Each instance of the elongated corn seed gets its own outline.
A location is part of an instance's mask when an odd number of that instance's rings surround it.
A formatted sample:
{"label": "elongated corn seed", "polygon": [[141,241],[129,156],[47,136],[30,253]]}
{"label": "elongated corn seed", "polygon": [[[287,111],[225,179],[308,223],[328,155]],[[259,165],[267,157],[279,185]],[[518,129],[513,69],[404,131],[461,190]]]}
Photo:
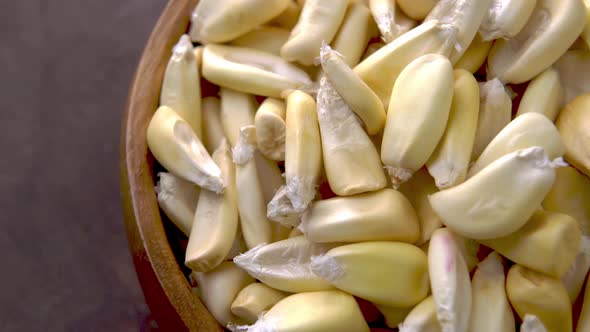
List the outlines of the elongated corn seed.
{"label": "elongated corn seed", "polygon": [[559,76],[564,92],[563,106],[564,105],[571,102],[572,100],[581,95],[590,93],[590,51],[587,49],[579,49],[565,52],[554,65],[554,68],[559,72]]}
{"label": "elongated corn seed", "polygon": [[265,157],[257,150],[254,154],[256,165],[258,175],[261,180],[261,189],[263,194],[265,205],[266,205],[272,200],[274,196],[281,186],[283,186],[285,183],[282,173],[277,163]]}
{"label": "elongated corn seed", "polygon": [[226,187],[223,194],[219,194],[206,190],[202,190],[199,198],[199,202],[194,217],[185,256],[185,265],[195,271],[202,272],[208,272],[220,264],[229,253],[235,240],[238,224],[237,196],[235,178],[235,168],[231,158],[231,151],[228,143],[224,140],[218,149],[214,152],[213,158],[222,171]]}
{"label": "elongated corn seed", "polygon": [[539,319],[538,317],[534,315],[526,314],[523,319],[520,329],[521,332],[547,332],[547,330],[543,324]]}
{"label": "elongated corn seed", "polygon": [[[418,248],[410,244],[399,242],[364,242],[337,247],[320,256],[313,257],[311,261],[311,269],[313,273],[329,281],[335,286],[349,293],[377,304],[402,307],[414,305],[426,297],[428,290],[427,256]],[[374,273],[374,267],[379,266],[379,273]]]}
{"label": "elongated corn seed", "polygon": [[590,330],[590,287],[586,284],[584,293],[583,298],[583,304],[582,308],[577,325],[576,332],[581,332]]}
{"label": "elongated corn seed", "polygon": [[[197,5],[191,17],[191,25],[190,34],[193,41],[204,43],[218,43],[230,41],[281,14],[287,7],[290,1],[288,0],[280,0],[269,2],[262,0],[201,0]],[[223,7],[223,11],[218,9]]]}
{"label": "elongated corn seed", "polygon": [[575,220],[568,215],[557,213],[541,211],[536,211],[522,228],[507,236],[480,241],[485,245],[495,250],[509,259],[521,265],[557,278],[561,277],[573,263],[579,248],[580,238],[580,231]]}
{"label": "elongated corn seed", "polygon": [[516,116],[531,112],[541,113],[546,116],[549,120],[554,121],[558,115],[563,98],[563,89],[561,85],[558,71],[551,67],[550,67],[530,81],[520,102]]}
{"label": "elongated corn seed", "polygon": [[236,164],[236,187],[238,194],[237,200],[240,219],[240,224],[247,247],[250,249],[262,243],[267,243],[271,242],[272,237],[270,221],[266,217],[266,206],[263,193],[262,192],[260,179],[258,175],[256,161],[254,157],[256,146],[255,137],[256,135],[254,126],[245,126],[240,129],[240,137],[237,144],[232,150],[234,163]]}
{"label": "elongated corn seed", "polygon": [[377,35],[377,28],[369,10],[364,4],[356,3],[351,3],[348,7],[342,23],[332,43],[334,50],[343,56],[344,62],[349,66],[354,66],[358,64],[367,44],[372,37]]}
{"label": "elongated corn seed", "polygon": [[453,96],[448,121],[445,132],[426,165],[429,172],[435,179],[437,187],[442,189],[452,187],[464,181],[466,177],[475,138],[479,113],[479,88],[477,82],[472,74],[464,70],[455,70],[454,75]]}
{"label": "elongated corn seed", "polygon": [[296,294],[287,297],[277,303],[252,326],[230,326],[231,331],[242,332],[266,332],[270,331],[283,332],[301,332],[305,331],[316,332],[369,332],[369,328],[364,320],[358,305],[352,296],[341,291],[335,290]]}
{"label": "elongated corn seed", "polygon": [[285,119],[286,107],[285,103],[281,100],[273,98],[267,98],[260,106],[255,116],[254,122],[256,126],[256,131],[258,147],[259,151],[265,156],[270,159],[279,161],[285,159],[285,142],[286,128]]}
{"label": "elongated corn seed", "polygon": [[192,276],[197,280],[202,300],[209,311],[221,326],[225,326],[230,322],[240,324],[244,322],[231,313],[231,305],[238,293],[245,287],[250,284],[256,281],[232,262],[223,262],[216,268],[209,272],[192,272]]}
{"label": "elongated corn seed", "polygon": [[288,292],[309,292],[332,289],[333,288],[329,283],[313,273],[310,268],[311,258],[327,252],[336,245],[324,244],[315,244],[309,241],[303,236],[298,236],[266,245],[260,245],[234,258],[234,263],[246,271],[253,277],[273,288]]}
{"label": "elongated corn seed", "polygon": [[506,287],[508,297],[513,307],[522,319],[526,314],[536,315],[546,328],[548,332],[572,332],[572,314],[570,301],[566,290],[561,281],[528,269],[519,265],[513,265],[510,269],[507,276]]}
{"label": "elongated corn seed", "polygon": [[445,228],[441,228],[434,232],[430,241],[430,246],[428,252],[428,267],[433,298],[436,306],[436,315],[442,331],[467,331],[471,314],[472,294],[472,289],[468,270],[465,262],[455,243],[453,236],[449,230]]}
{"label": "elongated corn seed", "polygon": [[172,108],[183,119],[188,123],[199,138],[202,138],[201,99],[200,76],[192,44],[188,35],[182,35],[178,43],[174,46],[172,54],[165,71],[160,97],[160,104]]}
{"label": "elongated corn seed", "polygon": [[457,62],[456,62],[454,67],[457,69],[464,69],[468,71],[473,74],[478,71],[485,62],[492,45],[492,41],[483,41],[480,35],[481,34],[477,34],[465,52]]}
{"label": "elongated corn seed", "polygon": [[527,113],[515,119],[502,129],[498,134],[487,146],[476,161],[469,170],[468,177],[471,177],[480,171],[488,165],[502,156],[517,150],[537,146],[542,147],[551,160],[563,156],[565,149],[557,129],[553,123],[546,117],[538,113]]}
{"label": "elongated corn seed", "polygon": [[454,47],[451,51],[449,58],[455,64],[466,50],[473,40],[477,33],[491,3],[491,0],[438,0],[424,21],[437,20],[441,26],[450,26],[453,30],[450,41]]}
{"label": "elongated corn seed", "polygon": [[384,189],[379,191],[344,197],[338,197],[314,202],[304,216],[301,228],[308,239],[314,242],[356,242],[381,240],[386,241],[400,241],[412,243],[418,239],[419,233],[419,225],[417,217],[409,201],[400,193],[391,189]]}
{"label": "elongated corn seed", "polygon": [[566,214],[574,218],[578,223],[583,235],[590,235],[590,179],[571,166],[556,168],[556,179],[552,188],[543,201],[543,208],[547,210]]}
{"label": "elongated corn seed", "polygon": [[437,318],[436,311],[436,307],[433,296],[431,295],[418,304],[412,309],[404,320],[399,326],[399,332],[441,332],[442,330]]}
{"label": "elongated corn seed", "polygon": [[494,332],[498,331],[509,332],[515,331],[515,323],[512,311],[506,295],[505,284],[504,268],[500,257],[497,253],[493,252],[479,264],[472,281],[472,306],[469,331],[474,332]]}
{"label": "elongated corn seed", "polygon": [[574,303],[583,287],[584,282],[590,268],[590,237],[584,234],[580,239],[579,243],[579,248],[573,263],[561,279],[568,292],[571,302]]}
{"label": "elongated corn seed", "polygon": [[427,53],[437,53],[445,55],[449,53],[452,46],[449,41],[449,36],[452,32],[452,28],[440,25],[436,20],[424,23],[409,31],[385,46],[381,48],[357,65],[354,69],[355,73],[377,94],[386,108],[389,104],[393,86],[403,69],[414,60]]}
{"label": "elongated corn seed", "polygon": [[389,327],[394,328],[398,326],[408,315],[412,308],[413,307],[396,307],[381,305],[375,305],[378,309],[383,315],[385,319],[385,324]]}
{"label": "elongated corn seed", "polygon": [[157,195],[158,203],[160,207],[170,219],[187,237],[190,233],[197,204],[200,192],[200,188],[194,184],[170,173],[160,172],[158,174],[159,180],[155,188]]}
{"label": "elongated corn seed", "polygon": [[383,39],[387,43],[389,43],[404,33],[415,27],[418,24],[413,20],[409,18],[400,10],[396,4],[396,1],[390,0],[369,0],[369,8]]}
{"label": "elongated corn seed", "polygon": [[479,31],[484,41],[489,41],[501,38],[509,39],[515,37],[523,28],[534,10],[537,0],[492,0],[492,1],[481,25]]}
{"label": "elongated corn seed", "polygon": [[458,186],[435,193],[429,197],[430,202],[433,209],[441,219],[443,223],[461,235],[474,239],[488,239],[508,235],[523,226],[538,207],[544,197],[550,190],[555,178],[555,164],[550,161],[541,147],[533,147],[513,152],[502,157],[493,162],[481,171]]}
{"label": "elongated corn seed", "polygon": [[221,106],[220,117],[225,136],[232,147],[237,144],[240,134],[240,128],[249,125],[254,125],[254,119],[256,110],[258,106],[256,101],[252,95],[225,88],[221,88],[219,93],[221,98]]}
{"label": "elongated corn seed", "polygon": [[427,16],[437,4],[440,0],[395,0],[398,6],[403,10],[405,14],[416,20],[422,20],[427,17]]}
{"label": "elongated corn seed", "polygon": [[590,109],[590,93],[578,97],[571,102],[561,111],[556,123],[558,129],[566,149],[565,156],[566,161],[586,175],[590,177],[590,131],[587,129],[590,128],[590,112],[587,111]]}
{"label": "elongated corn seed", "polygon": [[293,1],[289,1],[287,6],[285,10],[279,15],[273,19],[270,23],[288,30],[292,30],[297,23],[301,14],[302,6],[297,3]]}
{"label": "elongated corn seed", "polygon": [[203,56],[202,75],[209,81],[218,85],[240,91],[264,96],[279,97],[283,91],[301,88],[312,83],[308,75],[303,70],[274,54],[252,49],[223,45],[209,44],[205,46]]}
{"label": "elongated corn seed", "polygon": [[464,237],[448,229],[448,233],[453,237],[454,242],[462,257],[465,262],[467,267],[470,272],[479,264],[479,260],[477,256],[480,246],[479,242],[469,238]]}
{"label": "elongated corn seed", "polygon": [[290,37],[281,50],[281,56],[286,60],[291,62],[296,61],[304,65],[309,65],[313,64],[314,58],[318,56],[320,47],[322,42],[330,43],[336,34],[345,14],[348,3],[348,0],[334,0],[327,2],[320,0],[307,0],[303,6],[302,12],[296,25],[293,29]]}
{"label": "elongated corn seed", "polygon": [[286,293],[274,289],[262,283],[252,283],[240,291],[231,305],[231,310],[233,314],[242,319],[248,324],[254,324],[260,315],[269,309],[278,302],[286,297]]}
{"label": "elongated corn seed", "polygon": [[471,156],[472,160],[476,160],[491,141],[511,120],[511,116],[512,102],[510,97],[502,84],[499,80],[495,79],[484,83],[480,83],[480,104],[478,121],[474,145]]}
{"label": "elongated corn seed", "polygon": [[432,178],[424,168],[422,168],[415,173],[411,179],[401,185],[399,190],[411,203],[417,215],[420,226],[420,236],[416,243],[418,245],[422,245],[428,241],[434,231],[442,226],[441,221],[431,208],[428,196],[438,191]]}
{"label": "elongated corn seed", "polygon": [[287,190],[287,195],[291,201],[295,211],[303,212],[316,195],[316,188],[322,167],[322,150],[318,120],[315,101],[311,96],[301,91],[293,91],[287,98],[286,121],[285,164],[285,175]]}
{"label": "elongated corn seed", "polygon": [[388,111],[381,149],[381,158],[387,169],[394,187],[408,180],[412,174],[424,165],[434,150],[444,133],[451,106],[453,91],[453,71],[450,61],[442,55],[432,54],[427,54],[411,62],[401,73],[396,81],[391,95],[395,103],[391,103]]}
{"label": "elongated corn seed", "polygon": [[147,130],[147,142],[150,150],[158,162],[173,174],[186,180],[196,184],[206,189],[216,192],[222,192],[224,184],[220,169],[215,163],[209,155],[199,139],[193,131],[189,124],[170,108],[166,106],[161,106],[157,110],[150,121]]}
{"label": "elongated corn seed", "polygon": [[239,47],[252,49],[273,54],[279,56],[281,48],[288,39],[290,34],[289,30],[278,27],[268,26],[262,26],[251,31],[231,41],[230,45]]}
{"label": "elongated corn seed", "polygon": [[320,81],[320,88],[317,99],[317,111],[321,137],[322,150],[324,165],[328,181],[333,192],[339,195],[351,195],[380,189],[386,186],[387,182],[383,168],[381,164],[378,151],[362,127],[360,122],[354,113],[334,88],[328,78],[322,77]]}
{"label": "elongated corn seed", "polygon": [[204,145],[209,153],[213,153],[219,146],[221,142],[225,139],[223,127],[221,119],[221,104],[219,98],[215,97],[206,97],[202,99],[201,105],[203,125],[203,136],[202,140]]}
{"label": "elongated corn seed", "polygon": [[320,53],[321,65],[332,85],[341,97],[360,118],[363,122],[368,134],[373,135],[379,133],[384,127],[386,116],[385,110],[379,98],[354,72],[345,62],[342,56],[328,46],[323,44]]}
{"label": "elongated corn seed", "polygon": [[562,55],[581,33],[585,23],[585,12],[583,3],[578,0],[537,0],[535,8],[523,29],[513,38],[508,40],[500,39],[493,45],[488,58],[488,78],[498,78],[505,83],[522,83],[531,79],[549,67]]}

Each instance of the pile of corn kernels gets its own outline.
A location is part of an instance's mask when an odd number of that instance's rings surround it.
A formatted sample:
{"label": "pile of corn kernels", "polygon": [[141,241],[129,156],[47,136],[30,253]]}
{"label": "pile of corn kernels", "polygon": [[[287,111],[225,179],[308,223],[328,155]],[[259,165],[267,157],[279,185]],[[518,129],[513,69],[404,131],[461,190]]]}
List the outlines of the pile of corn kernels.
{"label": "pile of corn kernels", "polygon": [[[590,332],[590,287],[584,287],[590,259],[590,0],[200,0],[192,15],[190,29],[174,47],[163,81],[160,102],[146,133],[151,153],[168,172],[160,172],[156,191],[161,209],[189,239],[184,260],[198,286],[198,296],[219,324],[233,331],[263,332],[466,331]],[[204,84],[217,87],[219,95],[202,97]],[[577,298],[584,303],[581,309],[572,305]]]}

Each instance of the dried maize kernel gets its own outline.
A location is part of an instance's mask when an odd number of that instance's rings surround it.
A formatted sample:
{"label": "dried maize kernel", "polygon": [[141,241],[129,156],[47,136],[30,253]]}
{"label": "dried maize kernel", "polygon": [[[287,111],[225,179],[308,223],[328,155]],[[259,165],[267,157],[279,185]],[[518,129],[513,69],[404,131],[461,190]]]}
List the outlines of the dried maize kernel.
{"label": "dried maize kernel", "polygon": [[427,53],[437,53],[445,55],[449,53],[452,46],[449,41],[449,36],[452,32],[451,28],[442,26],[435,20],[424,23],[409,31],[381,48],[357,65],[353,70],[379,97],[386,108],[389,104],[393,86],[403,69],[414,60]]}
{"label": "dried maize kernel", "polygon": [[200,76],[198,69],[197,62],[194,54],[193,47],[188,35],[183,35],[174,47],[164,75],[160,96],[160,105],[167,106],[173,109],[183,119],[188,123],[199,138],[202,138],[201,99]]}
{"label": "dried maize kernel", "polygon": [[262,283],[252,283],[240,291],[231,305],[231,310],[233,314],[242,319],[248,324],[252,324],[255,323],[259,316],[268,310],[278,302],[288,296],[286,293],[274,289]]}
{"label": "dried maize kernel", "polygon": [[480,103],[478,120],[475,141],[471,156],[472,160],[476,160],[491,141],[511,120],[511,115],[512,103],[511,98],[500,81],[496,79],[484,83],[480,83]]}
{"label": "dried maize kernel", "polygon": [[515,322],[511,308],[506,295],[504,268],[500,257],[497,253],[493,252],[479,264],[472,281],[472,306],[469,331],[474,332],[495,332],[497,331],[510,332],[515,332]]}
{"label": "dried maize kernel", "polygon": [[472,288],[468,270],[465,262],[456,244],[452,234],[447,228],[442,228],[435,231],[431,238],[428,253],[428,268],[433,297],[436,309],[436,315],[442,331],[467,331],[471,314],[472,294]]}
{"label": "dried maize kernel", "polygon": [[265,245],[260,245],[234,258],[235,263],[253,277],[273,288],[288,292],[309,292],[333,289],[330,283],[311,272],[310,265],[313,257],[320,255],[327,252],[335,246],[331,244],[316,244],[309,241],[303,236],[297,236],[280,241]]}
{"label": "dried maize kernel", "polygon": [[546,328],[548,332],[572,332],[572,314],[570,301],[566,290],[561,281],[538,272],[533,271],[519,265],[513,265],[508,272],[506,283],[506,288],[508,297],[512,306],[522,319],[526,314],[536,315]]}
{"label": "dried maize kernel", "polygon": [[303,212],[316,195],[316,188],[322,167],[322,150],[318,120],[316,109],[316,104],[313,98],[304,92],[300,91],[294,91],[287,96],[286,120],[285,165],[285,174],[287,194],[296,212]]}
{"label": "dried maize kernel", "polygon": [[240,136],[240,128],[250,125],[254,125],[255,112],[258,106],[256,101],[253,96],[245,93],[222,87],[219,93],[221,101],[220,118],[225,136],[232,147],[236,145]]}
{"label": "dried maize kernel", "polygon": [[250,249],[262,243],[268,243],[272,241],[271,223],[266,217],[266,206],[261,186],[261,182],[257,170],[257,164],[253,154],[256,152],[256,143],[255,138],[256,134],[254,126],[245,126],[240,129],[240,137],[237,144],[232,150],[233,156],[233,160],[236,165],[236,188],[238,193],[237,200],[241,228],[247,247]]}
{"label": "dried maize kernel", "polygon": [[280,50],[289,37],[290,31],[283,28],[271,26],[261,26],[231,41],[229,44],[233,46],[252,49],[280,56]]}
{"label": "dried maize kernel", "polygon": [[490,239],[508,235],[522,227],[538,207],[545,196],[550,190],[555,178],[555,167],[560,162],[550,162],[542,147],[532,147],[513,152],[498,159],[487,166],[481,171],[461,184],[452,188],[440,191],[429,196],[430,204],[443,223],[459,234],[474,239]]}
{"label": "dried maize kernel", "polygon": [[485,17],[479,29],[479,32],[485,41],[489,41],[500,38],[509,39],[515,37],[523,28],[534,10],[537,0],[492,0]]}
{"label": "dried maize kernel", "polygon": [[452,187],[464,181],[466,177],[468,168],[475,139],[479,113],[479,88],[477,82],[472,74],[464,70],[454,70],[453,96],[447,125],[444,133],[434,152],[426,163],[426,167],[435,180],[438,188],[442,189]]}
{"label": "dried maize kernel", "polygon": [[378,151],[362,127],[360,122],[354,113],[338,93],[326,77],[322,77],[320,81],[320,88],[317,99],[317,115],[320,129],[323,160],[328,181],[332,190],[339,195],[351,195],[380,189],[386,186],[387,182],[383,168],[381,164]]}
{"label": "dried maize kernel", "polygon": [[185,256],[185,265],[195,271],[202,272],[208,272],[220,264],[229,253],[234,243],[238,226],[237,196],[235,178],[235,167],[232,161],[229,144],[224,140],[213,155],[213,159],[221,170],[226,186],[223,194],[219,194],[206,190],[202,190],[199,199],[199,203],[195,212]]}
{"label": "dried maize kernel", "polygon": [[381,34],[383,40],[387,43],[389,43],[404,33],[410,30],[416,26],[417,22],[406,16],[397,6],[396,1],[390,0],[369,0],[369,8],[376,24]]}
{"label": "dried maize kernel", "polygon": [[419,21],[424,20],[427,16],[437,4],[440,0],[395,0],[395,3],[402,9],[404,13],[411,17],[411,18]]}
{"label": "dried maize kernel", "polygon": [[320,51],[321,64],[324,71],[330,82],[339,95],[346,103],[361,119],[369,135],[374,135],[382,131],[385,123],[386,115],[384,107],[379,98],[354,72],[345,62],[340,54],[328,46],[324,44]]}
{"label": "dried maize kernel", "polygon": [[349,66],[355,66],[359,62],[367,44],[371,38],[377,34],[377,28],[369,10],[365,5],[357,3],[351,3],[349,5],[340,28],[331,44],[335,51],[343,56],[343,61]]}
{"label": "dried maize kernel", "polygon": [[379,191],[344,197],[338,197],[314,202],[306,212],[303,217],[302,225],[300,227],[308,239],[313,242],[352,242],[375,241],[399,241],[413,243],[419,238],[419,225],[417,217],[409,201],[400,193],[391,189],[384,189]]}
{"label": "dried maize kernel", "polygon": [[590,51],[586,49],[578,49],[565,52],[553,66],[559,73],[560,81],[564,91],[563,105],[571,102],[572,100],[581,95],[590,93]]}
{"label": "dried maize kernel", "polygon": [[509,259],[521,265],[557,278],[562,276],[573,263],[579,248],[580,238],[580,231],[575,220],[568,215],[543,211],[536,211],[523,227],[511,234],[503,237],[480,241],[485,245],[495,250]]}
{"label": "dried maize kernel", "polygon": [[418,304],[412,309],[404,320],[399,326],[399,332],[441,332],[442,330],[436,315],[436,307],[433,296],[431,295]]}
{"label": "dried maize kernel", "polygon": [[[290,0],[280,0],[269,2],[265,0],[200,0],[192,13],[190,35],[193,41],[204,43],[220,43],[229,41],[248,32],[256,27],[269,21],[283,12],[289,4]],[[223,7],[223,11],[218,9]]]}
{"label": "dried maize kernel", "polygon": [[221,86],[248,93],[279,98],[284,91],[302,88],[312,83],[306,72],[276,55],[267,52],[235,46],[209,44],[205,46],[203,55],[202,74],[208,81]]}
{"label": "dried maize kernel", "polygon": [[311,65],[319,54],[319,49],[322,42],[330,43],[336,34],[345,14],[348,3],[348,0],[333,0],[328,2],[320,0],[307,0],[303,6],[301,14],[297,23],[291,32],[290,38],[283,46],[281,50],[281,57],[288,61],[292,62],[296,61],[304,65]]}
{"label": "dried maize kernel", "polygon": [[157,195],[158,203],[160,207],[170,219],[185,235],[189,235],[192,227],[193,219],[200,193],[200,188],[194,184],[170,173],[160,172],[158,174],[159,180],[155,188]]}
{"label": "dried maize kernel", "polygon": [[434,231],[442,226],[441,221],[431,208],[428,198],[429,195],[438,191],[432,178],[424,168],[423,168],[414,173],[411,179],[399,186],[399,191],[407,198],[415,210],[420,226],[420,234],[419,238],[416,242],[417,245],[422,245],[428,241]]}
{"label": "dried maize kernel", "polygon": [[565,157],[566,161],[586,175],[590,177],[590,129],[590,112],[587,111],[590,109],[590,93],[578,97],[568,104],[565,107],[561,112],[556,122],[558,128],[565,147]]}
{"label": "dried maize kernel", "polygon": [[569,47],[582,32],[585,22],[585,9],[583,3],[579,0],[537,0],[536,5],[529,19],[524,27],[514,38],[508,40],[500,39],[493,45],[488,58],[488,77],[497,78],[504,83],[512,83],[516,84],[528,81],[552,65]]}
{"label": "dried maize kernel", "polygon": [[556,168],[556,179],[552,188],[543,201],[543,208],[547,210],[566,214],[574,218],[578,223],[583,235],[590,235],[590,179],[571,166]]}
{"label": "dried maize kernel", "polygon": [[201,104],[203,127],[203,135],[202,140],[203,144],[209,153],[213,153],[219,146],[221,142],[225,139],[222,122],[221,121],[221,106],[220,99],[216,97],[206,97],[202,99]]}
{"label": "dried maize kernel", "polygon": [[312,332],[369,332],[369,328],[364,320],[358,305],[352,296],[342,291],[335,290],[329,291],[314,292],[290,295],[277,303],[267,312],[261,316],[253,326],[230,326],[231,330],[235,332],[301,332],[305,331]]}
{"label": "dried maize kernel", "polygon": [[436,54],[427,54],[411,62],[401,73],[396,81],[391,95],[394,102],[390,104],[387,116],[381,149],[381,158],[388,172],[395,187],[411,178],[412,174],[422,167],[428,160],[444,133],[451,106],[453,91],[453,70],[450,62],[446,57]]}
{"label": "dried maize kernel", "polygon": [[558,71],[551,67],[548,68],[530,81],[520,102],[516,116],[531,112],[541,113],[553,122],[558,115],[563,98],[563,89],[561,85]]}
{"label": "dried maize kernel", "polygon": [[[327,280],[335,286],[349,293],[377,304],[402,307],[414,305],[426,297],[429,288],[428,283],[427,259],[425,254],[418,248],[410,244],[399,242],[366,242],[344,245],[333,249],[322,255],[313,257],[311,261],[311,269],[313,273]],[[375,266],[379,266],[379,271],[375,270]]]}
{"label": "dried maize kernel", "polygon": [[571,302],[574,303],[583,287],[584,282],[590,268],[590,237],[584,234],[580,239],[579,244],[579,248],[573,263],[561,279],[568,292]]}
{"label": "dried maize kernel", "polygon": [[285,133],[286,129],[285,118],[286,107],[285,103],[281,100],[273,98],[267,98],[260,106],[255,116],[254,121],[256,128],[257,141],[259,151],[267,158],[277,161],[284,160],[285,156]]}
{"label": "dried maize kernel", "polygon": [[464,69],[468,71],[473,74],[478,71],[485,62],[492,45],[492,41],[483,41],[480,34],[476,34],[476,35],[471,43],[459,60],[455,64],[454,69]]}
{"label": "dried maize kernel", "polygon": [[200,297],[207,308],[220,325],[224,326],[231,322],[239,324],[243,323],[242,320],[235,316],[231,311],[231,305],[237,295],[244,287],[256,281],[232,262],[222,262],[218,267],[208,272],[192,272],[192,276],[196,279],[199,287]]}
{"label": "dried maize kernel", "polygon": [[189,124],[184,120],[173,110],[166,106],[161,106],[157,110],[150,121],[147,130],[147,142],[150,150],[154,156],[169,172],[186,180],[196,184],[205,189],[220,193],[223,191],[224,184],[221,171],[209,155],[199,139],[193,131]]}
{"label": "dried maize kernel", "polygon": [[565,149],[557,129],[553,123],[546,117],[538,113],[528,113],[516,118],[503,128],[493,140],[489,143],[469,170],[468,177],[472,177],[488,165],[502,156],[517,150],[535,146],[541,146],[551,160],[563,156]]}

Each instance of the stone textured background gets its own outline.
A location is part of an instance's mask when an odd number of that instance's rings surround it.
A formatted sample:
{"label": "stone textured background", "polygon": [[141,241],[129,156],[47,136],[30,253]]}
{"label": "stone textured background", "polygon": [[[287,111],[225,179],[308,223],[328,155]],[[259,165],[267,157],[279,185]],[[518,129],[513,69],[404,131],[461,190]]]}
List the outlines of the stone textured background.
{"label": "stone textured background", "polygon": [[0,147],[3,152],[0,162],[0,325],[0,331],[141,331],[148,312],[129,256],[120,205],[118,171],[120,120],[131,78],[148,36],[166,2],[162,0],[70,0],[14,1],[3,0],[0,9],[0,64],[1,130]]}

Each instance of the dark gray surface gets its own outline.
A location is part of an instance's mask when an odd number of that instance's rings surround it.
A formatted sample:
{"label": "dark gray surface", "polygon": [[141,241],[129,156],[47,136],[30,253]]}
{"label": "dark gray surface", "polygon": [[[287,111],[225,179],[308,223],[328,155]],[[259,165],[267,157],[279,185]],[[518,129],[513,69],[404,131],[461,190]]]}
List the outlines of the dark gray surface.
{"label": "dark gray surface", "polygon": [[118,179],[118,164],[120,121],[130,80],[148,36],[166,2],[162,0],[46,0],[40,2],[3,0],[0,9],[0,52],[2,112],[0,118],[2,134],[0,142],[4,156],[0,158],[0,250],[1,256],[0,331],[137,331],[147,311],[129,255],[121,212]]}

